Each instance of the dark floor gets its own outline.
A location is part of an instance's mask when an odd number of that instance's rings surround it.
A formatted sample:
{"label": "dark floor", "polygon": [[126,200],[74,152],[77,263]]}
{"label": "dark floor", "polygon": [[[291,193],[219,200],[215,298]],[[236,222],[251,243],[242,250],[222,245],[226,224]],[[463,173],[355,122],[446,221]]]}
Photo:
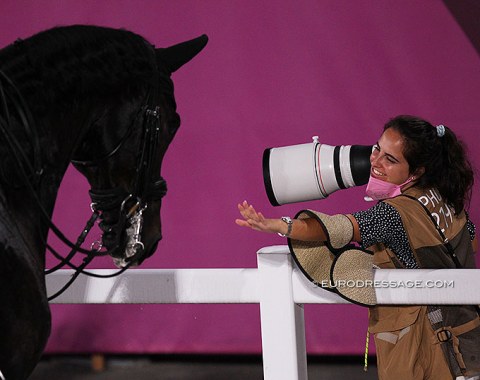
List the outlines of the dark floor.
{"label": "dark floor", "polygon": [[[45,358],[41,361],[29,380],[111,380],[137,380],[150,379],[173,380],[238,380],[242,379],[255,380],[263,379],[261,356],[210,356],[206,357],[196,356],[166,356],[144,357],[107,356],[94,359],[88,356],[52,356]],[[308,357],[308,376],[310,380],[326,379],[372,380],[377,379],[375,363],[375,358],[369,358],[369,371],[363,372],[363,357]],[[93,370],[94,366],[105,369]]]}

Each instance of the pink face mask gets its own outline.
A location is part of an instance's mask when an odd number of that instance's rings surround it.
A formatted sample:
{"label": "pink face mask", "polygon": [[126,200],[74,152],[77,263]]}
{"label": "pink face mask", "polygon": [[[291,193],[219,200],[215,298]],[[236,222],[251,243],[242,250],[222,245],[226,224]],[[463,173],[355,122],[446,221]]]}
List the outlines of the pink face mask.
{"label": "pink face mask", "polygon": [[374,200],[380,200],[392,198],[397,196],[401,194],[401,188],[412,181],[415,177],[410,177],[407,181],[399,185],[381,180],[370,176],[369,181],[367,185],[366,192],[367,195]]}

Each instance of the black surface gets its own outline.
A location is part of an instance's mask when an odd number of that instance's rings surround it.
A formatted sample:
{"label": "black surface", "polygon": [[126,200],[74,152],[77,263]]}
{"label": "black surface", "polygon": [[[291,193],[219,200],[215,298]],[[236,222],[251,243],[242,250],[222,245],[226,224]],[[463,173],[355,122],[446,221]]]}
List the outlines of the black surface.
{"label": "black surface", "polygon": [[[88,379],[103,380],[116,379],[114,380],[151,379],[174,380],[245,380],[263,380],[263,372],[261,356],[157,356],[150,357],[140,356],[127,357],[123,356],[105,356],[105,370],[98,372],[92,370],[91,356],[52,356],[44,358],[39,364],[29,380],[84,380]],[[363,372],[363,358],[357,357],[322,356],[322,357],[308,357],[308,379],[330,379],[369,380],[378,379],[376,372],[375,358],[369,358],[369,371]]]}

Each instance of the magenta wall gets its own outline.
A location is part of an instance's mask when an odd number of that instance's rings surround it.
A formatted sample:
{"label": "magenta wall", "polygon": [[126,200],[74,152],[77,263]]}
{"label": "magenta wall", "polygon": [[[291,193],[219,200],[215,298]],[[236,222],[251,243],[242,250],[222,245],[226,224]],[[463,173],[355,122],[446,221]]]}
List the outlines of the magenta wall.
{"label": "magenta wall", "polygon": [[[165,159],[163,170],[169,189],[162,212],[164,238],[155,256],[143,264],[147,268],[256,267],[256,250],[260,247],[285,243],[279,236],[258,234],[235,227],[236,203],[246,199],[270,216],[293,215],[301,208],[311,207],[328,213],[348,212],[367,207],[363,200],[363,187],[335,193],[327,200],[272,208],[269,204],[263,186],[261,160],[264,148],[309,142],[312,135],[319,135],[322,142],[332,145],[370,144],[376,141],[383,124],[388,118],[401,113],[416,114],[453,128],[468,144],[473,162],[480,168],[477,125],[479,119],[480,67],[479,56],[442,2],[438,1],[273,1],[146,1],[2,0],[0,4],[0,46],[55,25],[84,23],[126,28],[143,35],[158,46],[167,46],[206,33],[211,39],[203,53],[173,76],[182,126]],[[48,347],[49,352],[204,353],[259,353],[261,349],[258,305],[121,305],[105,306],[83,305],[53,305],[53,332]],[[355,306],[306,305],[307,351],[316,354],[355,354],[363,352],[368,310]],[[72,239],[81,230],[89,212],[88,186],[81,176],[70,169],[61,188],[54,219]],[[475,222],[480,222],[480,202],[477,185],[470,213]],[[112,267],[108,261],[101,261],[96,267]]]}

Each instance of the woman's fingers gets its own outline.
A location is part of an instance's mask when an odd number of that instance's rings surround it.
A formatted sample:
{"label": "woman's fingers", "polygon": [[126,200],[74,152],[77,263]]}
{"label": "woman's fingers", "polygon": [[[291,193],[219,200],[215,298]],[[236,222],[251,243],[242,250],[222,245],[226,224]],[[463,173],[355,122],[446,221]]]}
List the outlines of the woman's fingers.
{"label": "woman's fingers", "polygon": [[237,205],[240,213],[244,219],[236,219],[235,221],[237,225],[250,228],[261,231],[271,232],[271,226],[270,219],[266,219],[261,212],[257,212],[253,206],[246,201],[245,201]]}
{"label": "woman's fingers", "polygon": [[249,219],[251,216],[251,210],[250,210],[248,205],[245,205],[245,201],[243,204],[239,204],[238,207],[240,213],[244,219]]}
{"label": "woman's fingers", "polygon": [[261,224],[264,220],[264,217],[259,213],[257,213],[253,206],[246,201],[245,201],[237,205],[238,209],[244,220],[240,219],[236,219],[236,224],[240,226],[248,227],[256,229],[262,229]]}
{"label": "woman's fingers", "polygon": [[260,222],[263,223],[265,222],[265,218],[262,213],[258,212],[257,216],[258,216]]}
{"label": "woman's fingers", "polygon": [[235,221],[237,225],[244,227],[250,227],[250,225],[246,220],[242,219],[236,219]]}
{"label": "woman's fingers", "polygon": [[256,220],[258,219],[258,215],[253,206],[248,204],[247,201],[242,202],[244,203],[238,205],[239,210],[242,216],[246,219],[252,219]]}

